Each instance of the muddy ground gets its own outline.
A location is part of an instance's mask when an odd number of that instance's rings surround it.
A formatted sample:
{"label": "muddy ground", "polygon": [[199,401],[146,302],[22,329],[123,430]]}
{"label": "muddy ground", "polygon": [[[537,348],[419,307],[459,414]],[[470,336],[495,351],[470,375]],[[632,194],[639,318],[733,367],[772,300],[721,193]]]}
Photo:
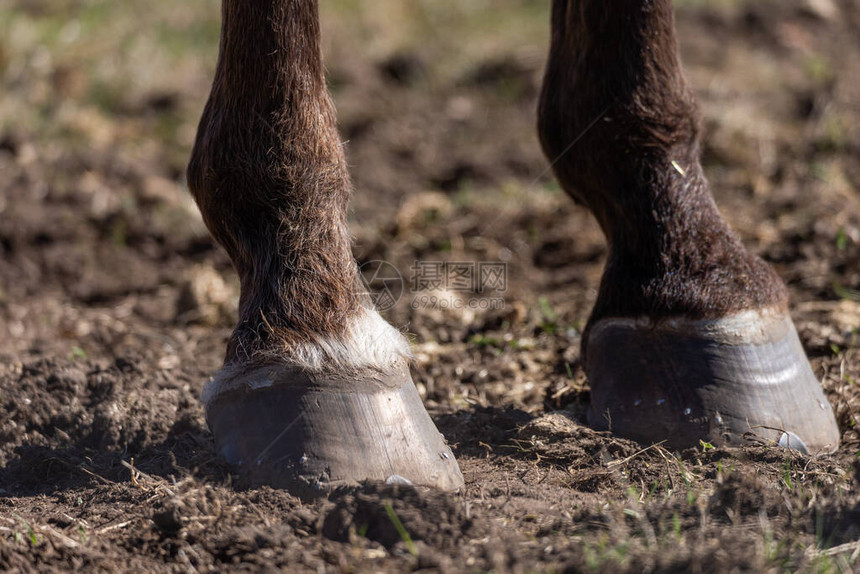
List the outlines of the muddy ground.
{"label": "muddy ground", "polygon": [[[860,571],[860,436],[856,427],[860,402],[860,44],[860,3],[850,0],[678,1],[678,26],[687,72],[700,97],[706,130],[704,162],[719,204],[750,249],[772,263],[791,288],[793,318],[839,420],[843,444],[836,454],[808,456],[756,444],[738,450],[702,447],[676,453],[595,433],[581,423],[589,391],[579,361],[580,334],[596,292],[606,248],[594,220],[554,185],[533,133],[534,113],[548,31],[548,0],[435,0],[428,2],[334,0],[322,3],[327,66],[357,189],[352,216],[357,260],[392,262],[406,279],[405,293],[385,316],[411,334],[417,358],[412,372],[434,420],[455,449],[466,479],[466,491],[456,495],[371,484],[307,505],[279,490],[234,490],[229,472],[217,462],[198,398],[204,381],[218,368],[235,313],[237,282],[228,260],[207,234],[185,188],[183,170],[214,66],[219,14],[216,1],[8,1],[0,3],[0,567],[9,571],[211,571],[228,569],[319,571]],[[415,262],[505,262],[508,282],[482,292],[411,293]],[[446,301],[502,300],[478,309],[431,308],[427,294]]]}

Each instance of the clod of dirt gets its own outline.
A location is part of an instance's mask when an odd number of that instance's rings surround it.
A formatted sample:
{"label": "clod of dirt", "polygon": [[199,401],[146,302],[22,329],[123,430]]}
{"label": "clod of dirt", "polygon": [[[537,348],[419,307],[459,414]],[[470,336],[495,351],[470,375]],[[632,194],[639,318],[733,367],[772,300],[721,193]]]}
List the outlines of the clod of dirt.
{"label": "clod of dirt", "polygon": [[152,515],[152,520],[161,532],[171,536],[177,534],[183,527],[183,523],[178,504],[172,503],[168,503],[165,509]]}
{"label": "clod of dirt", "polygon": [[567,461],[575,465],[581,462],[586,465],[591,465],[596,459],[608,462],[631,455],[642,447],[631,441],[616,438],[589,428],[576,419],[574,414],[568,411],[558,411],[538,418],[520,429],[519,436],[522,441],[528,441],[534,449],[544,457]]}
{"label": "clod of dirt", "polygon": [[380,71],[384,77],[392,83],[405,86],[409,86],[414,84],[427,75],[427,67],[423,60],[416,53],[398,53],[393,55],[378,65]]}
{"label": "clod of dirt", "polygon": [[399,485],[369,485],[357,491],[345,491],[334,495],[335,505],[323,519],[322,534],[331,540],[352,542],[361,537],[377,542],[389,549],[402,542],[411,547],[417,541],[423,541],[439,549],[446,547],[454,547],[471,539],[482,537],[488,529],[488,525],[474,522],[467,514],[465,507],[456,499],[439,492],[422,493],[413,488]]}
{"label": "clod of dirt", "polygon": [[741,516],[754,515],[761,511],[765,511],[770,515],[775,513],[783,503],[782,497],[778,491],[774,489],[773,484],[764,481],[754,475],[743,472],[735,472],[730,475],[718,486],[708,502],[709,511],[716,516],[725,515],[730,512],[732,516]]}
{"label": "clod of dirt", "polygon": [[[0,152],[7,152],[14,156],[16,155],[18,150],[21,146],[24,138],[21,134],[15,131],[6,131],[0,135]],[[3,57],[3,48],[0,44],[0,69],[2,69]]]}

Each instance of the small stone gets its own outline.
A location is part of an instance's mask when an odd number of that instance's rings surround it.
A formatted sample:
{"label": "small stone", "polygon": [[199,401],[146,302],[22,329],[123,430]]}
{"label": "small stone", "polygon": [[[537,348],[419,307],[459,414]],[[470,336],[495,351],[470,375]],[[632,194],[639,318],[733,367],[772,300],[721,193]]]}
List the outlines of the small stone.
{"label": "small stone", "polygon": [[391,475],[386,479],[385,483],[388,485],[402,485],[411,486],[414,484],[403,476],[397,475]]}
{"label": "small stone", "polygon": [[801,10],[806,14],[825,21],[831,21],[837,18],[839,14],[839,9],[833,0],[804,0]]}
{"label": "small stone", "polygon": [[795,434],[791,432],[784,432],[781,436],[778,443],[780,447],[793,449],[804,454],[809,454],[808,449],[803,441]]}

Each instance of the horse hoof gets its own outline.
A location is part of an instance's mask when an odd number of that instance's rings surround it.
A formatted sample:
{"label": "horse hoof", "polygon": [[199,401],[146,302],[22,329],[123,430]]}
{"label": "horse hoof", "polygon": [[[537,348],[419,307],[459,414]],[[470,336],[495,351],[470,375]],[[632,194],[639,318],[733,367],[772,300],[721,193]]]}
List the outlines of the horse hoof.
{"label": "horse hoof", "polygon": [[786,313],[750,311],[715,320],[666,319],[657,321],[612,318],[599,321],[590,329],[586,353],[586,372],[591,382],[592,397],[588,415],[590,425],[645,443],[665,442],[670,448],[685,448],[698,445],[700,440],[722,445],[739,445],[756,436],[770,443],[811,453],[833,451],[838,447],[840,435],[832,409],[811,369],[791,319]]}
{"label": "horse hoof", "polygon": [[365,480],[392,481],[455,491],[464,485],[463,477],[452,453],[426,411],[405,364],[400,363],[387,373],[368,370],[339,374],[319,374],[284,365],[259,366],[248,371],[227,367],[204,389],[203,396],[208,424],[214,435],[218,455],[233,467],[242,480],[250,486],[266,485],[287,490],[303,498],[321,497],[338,486],[356,484]]}

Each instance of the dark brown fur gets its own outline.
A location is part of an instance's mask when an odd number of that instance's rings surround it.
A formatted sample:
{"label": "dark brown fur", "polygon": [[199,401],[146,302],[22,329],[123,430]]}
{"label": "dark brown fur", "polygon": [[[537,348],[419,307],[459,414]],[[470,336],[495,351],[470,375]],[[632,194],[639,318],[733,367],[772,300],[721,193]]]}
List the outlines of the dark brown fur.
{"label": "dark brown fur", "polygon": [[666,317],[713,318],[741,310],[786,306],[786,288],[768,265],[748,253],[717,211],[699,162],[699,123],[696,103],[682,73],[676,43],[671,0],[554,0],[552,42],[539,109],[539,130],[544,149],[566,191],[593,211],[607,238],[611,250],[590,324],[605,317]]}
{"label": "dark brown fur", "polygon": [[189,185],[211,233],[229,254],[241,278],[240,319],[227,351],[227,362],[246,359],[301,343],[339,335],[360,304],[356,266],[352,257],[346,215],[351,186],[330,98],[327,94],[321,55],[317,0],[224,0],[221,44],[215,79],[200,125],[188,173]]}

